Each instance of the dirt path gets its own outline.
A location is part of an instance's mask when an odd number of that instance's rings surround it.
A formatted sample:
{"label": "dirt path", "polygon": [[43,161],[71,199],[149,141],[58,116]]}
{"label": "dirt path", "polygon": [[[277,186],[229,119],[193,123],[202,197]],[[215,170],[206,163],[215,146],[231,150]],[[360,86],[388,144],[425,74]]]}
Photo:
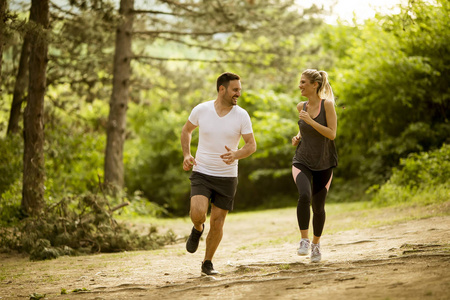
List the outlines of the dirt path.
{"label": "dirt path", "polygon": [[[195,255],[186,253],[183,242],[155,251],[144,251],[76,257],[63,257],[52,261],[38,262],[29,262],[27,258],[12,255],[0,254],[0,299],[28,299],[31,293],[46,294],[46,299],[203,299],[213,297],[223,299],[305,299],[426,299],[450,299],[450,215],[407,221],[393,221],[388,225],[377,226],[377,221],[392,219],[398,212],[387,210],[364,212],[359,211],[335,214],[328,219],[326,230],[331,233],[322,238],[323,260],[317,264],[310,263],[308,258],[296,256],[298,231],[293,210],[283,209],[264,213],[232,214],[228,217],[224,237],[214,260],[214,267],[221,272],[220,276],[200,277],[200,266],[204,253],[204,239]],[[187,234],[191,225],[188,219],[166,224],[181,236]],[[347,222],[361,228],[358,222],[367,223],[366,228],[341,230]],[[419,210],[411,210],[402,214],[413,214]],[[60,295],[63,288],[68,294]],[[86,291],[72,292],[77,289]],[[448,204],[443,207],[448,211]]]}

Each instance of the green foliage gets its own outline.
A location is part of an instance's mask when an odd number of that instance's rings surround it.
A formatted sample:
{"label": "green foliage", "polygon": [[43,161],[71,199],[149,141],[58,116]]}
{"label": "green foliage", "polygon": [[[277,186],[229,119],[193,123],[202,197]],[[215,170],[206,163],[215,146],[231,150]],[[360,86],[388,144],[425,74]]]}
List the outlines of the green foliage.
{"label": "green foliage", "polygon": [[[448,22],[449,8],[448,1],[436,1],[437,5],[423,1],[415,1],[411,7],[403,7],[401,14],[389,16],[379,16],[358,27],[351,27],[343,25],[326,27],[322,34],[325,48],[334,58],[335,66],[331,73],[331,78],[335,78],[334,90],[338,98],[338,135],[340,159],[339,175],[348,178],[361,177],[372,183],[382,182],[389,177],[391,168],[397,165],[400,159],[413,152],[424,151],[438,147],[448,140],[450,109],[450,91],[447,86],[450,79],[450,46]],[[411,22],[405,22],[405,15],[411,17]]]}
{"label": "green foliage", "polygon": [[[103,174],[103,159],[105,144],[105,136],[100,132],[93,130],[101,120],[106,104],[98,101],[81,106],[76,114],[69,115],[54,102],[50,102],[46,110],[47,120],[45,134],[46,138],[45,151],[46,180],[45,187],[45,196],[49,205],[57,202],[61,199],[91,192],[95,193],[99,191]],[[22,184],[23,158],[23,141],[21,137],[12,136],[4,139],[0,145],[2,149],[0,153],[0,186],[2,187],[0,197],[0,224],[7,225],[15,224],[22,217],[20,209]],[[150,202],[138,190],[128,194],[124,191],[116,197],[109,199],[112,205],[116,205],[120,202],[130,202],[130,205],[120,212],[132,215],[149,214],[155,216],[163,215],[166,211],[154,203]],[[51,96],[56,95],[58,91],[52,88],[48,91]]]}
{"label": "green foliage", "polygon": [[75,99],[75,104],[84,101],[91,103],[98,99],[108,99],[110,95],[111,76],[112,72],[115,34],[114,28],[117,22],[117,15],[115,11],[114,4],[110,1],[71,1],[71,5],[75,6],[76,14],[65,14],[60,10],[54,11],[54,15],[60,17],[60,20],[52,20],[52,40],[49,46],[49,61],[47,73],[48,85],[55,88],[63,87],[64,97],[50,98],[65,107],[71,106]]}
{"label": "green foliage", "polygon": [[[251,157],[265,159],[273,162],[273,167],[276,168],[283,166],[290,167],[290,162],[285,159],[290,156],[291,159],[295,150],[290,143],[293,136],[298,133],[298,127],[297,123],[298,117],[296,106],[300,100],[288,95],[260,90],[262,91],[250,91],[244,94],[239,100],[239,104],[248,111],[252,118],[253,128],[259,151]],[[266,169],[272,166],[265,166]]]}
{"label": "green foliage", "polygon": [[114,197],[108,197],[110,203],[116,205],[120,205],[119,202],[129,204],[118,212],[119,215],[123,215],[128,217],[141,216],[161,217],[166,216],[169,214],[168,210],[162,206],[158,204],[147,199],[142,191],[136,190],[132,193],[124,189],[123,191]]}
{"label": "green foliage", "polygon": [[[369,182],[361,178],[344,179],[346,178],[335,176],[333,173],[333,178],[329,194],[328,194],[326,199],[327,203],[359,202],[370,201],[370,196],[365,192],[370,186]],[[338,169],[335,169],[337,174]]]}
{"label": "green foliage", "polygon": [[402,203],[407,202],[426,204],[444,202],[450,200],[450,145],[446,144],[439,149],[429,152],[414,153],[409,155],[407,159],[401,159],[399,167],[394,169],[391,177],[386,184],[380,186],[374,186],[368,191],[374,193],[372,201],[379,205],[385,205]]}
{"label": "green foliage", "polygon": [[46,294],[32,293],[34,294],[30,294],[29,297],[30,300],[38,300],[46,297]]}
{"label": "green foliage", "polygon": [[3,224],[11,224],[17,221],[21,217],[20,210],[20,206],[22,187],[23,157],[23,141],[20,137],[12,136],[14,137],[1,138],[0,145],[0,226]]}
{"label": "green foliage", "polygon": [[182,155],[180,141],[181,129],[188,117],[188,112],[177,113],[162,106],[153,105],[151,106],[130,106],[130,125],[136,136],[133,140],[128,141],[125,148],[126,154],[125,164],[126,168],[126,183],[129,191],[141,190],[144,197],[155,203],[167,208],[172,212],[186,211],[186,206],[189,202],[188,197],[190,186],[187,173],[182,168]]}
{"label": "green foliage", "polygon": [[14,137],[0,138],[0,195],[4,193],[8,189],[10,185],[19,180],[21,180],[23,169],[23,141],[21,137],[13,136]]}
{"label": "green foliage", "polygon": [[[304,53],[302,36],[307,34],[322,22],[315,15],[321,11],[315,7],[303,11],[301,17],[292,0],[271,0],[258,3],[235,1],[223,5],[203,3],[195,4],[193,9],[203,15],[202,19],[179,13],[179,6],[165,2],[159,4],[165,9],[187,17],[160,20],[157,30],[169,29],[173,31],[204,30],[205,26],[213,30],[230,32],[219,37],[154,35],[150,39],[137,34],[133,41],[133,69],[128,118],[127,138],[124,154],[126,189],[117,199],[133,203],[122,210],[126,214],[150,213],[156,215],[174,212],[185,214],[188,210],[189,174],[181,169],[182,156],[178,136],[192,106],[216,96],[214,84],[217,75],[225,70],[234,71],[244,76],[245,88],[266,88],[269,83],[279,90],[287,86],[286,79],[297,80],[290,75],[298,72],[296,64],[305,58],[297,53]],[[116,7],[107,1],[70,1],[70,9],[66,10],[51,5],[53,15],[47,81],[45,128],[45,197],[49,205],[69,197],[98,192],[103,174],[103,159],[105,148],[105,130],[111,87],[112,61],[114,50],[114,29],[118,20]],[[278,131],[276,122],[282,121],[284,128],[288,120],[276,112],[266,113],[268,101],[281,102],[275,92],[266,96],[261,91],[262,102],[254,105],[255,117],[262,120],[261,129],[265,133],[256,139],[267,149],[240,179],[243,184],[249,183],[249,194],[264,182],[276,183],[271,177],[286,183],[289,171],[283,163],[290,161],[290,147],[285,146],[285,137],[294,134]],[[0,175],[2,221],[12,225],[20,215],[20,193],[22,154],[14,152],[12,145],[7,144],[1,167],[5,172]],[[2,88],[7,94],[0,102],[0,130],[6,127],[17,67],[23,32],[18,30],[6,46]],[[155,60],[146,61],[139,55],[147,55],[165,58],[176,57],[223,60],[218,64],[207,64],[200,62],[159,62]],[[155,21],[144,14],[136,18],[135,29],[144,31],[152,28]],[[258,172],[258,164],[266,165],[265,170]],[[195,134],[191,150],[195,152],[196,138]],[[230,60],[238,60],[242,63],[226,63]],[[251,201],[242,201],[242,205],[251,205]],[[275,110],[281,108],[276,105],[268,105]],[[228,22],[231,15],[236,22]],[[278,135],[271,140],[271,134]]]}
{"label": "green foliage", "polygon": [[[243,58],[245,63],[238,65],[234,62],[226,64],[226,67],[220,66],[219,72],[223,70],[230,70],[241,75],[244,83],[243,90],[273,90],[285,92],[290,91],[298,85],[298,76],[301,71],[302,66],[316,64],[311,62],[312,56],[316,54],[320,48],[319,43],[314,35],[315,30],[322,25],[324,21],[319,17],[323,11],[316,4],[308,8],[302,7],[289,7],[294,1],[262,1],[258,3],[262,8],[256,9],[259,13],[250,12],[250,16],[246,18],[246,22],[250,23],[246,31],[229,36],[224,45],[224,49],[238,49],[237,54],[225,53],[219,56],[222,60]],[[251,24],[252,18],[256,18],[259,25]],[[298,2],[298,6],[302,6],[303,3]],[[261,14],[266,14],[271,17],[266,17]]]}
{"label": "green foliage", "polygon": [[[322,22],[314,17],[321,11],[314,8],[300,12],[290,6],[295,2],[274,0],[250,5],[248,1],[232,1],[240,10],[201,3],[194,8],[205,13],[205,18],[175,18],[159,23],[158,29],[203,31],[205,27],[233,32],[229,34],[195,37],[156,35],[148,38],[140,35],[133,39],[133,71],[128,108],[126,139],[124,155],[126,189],[116,197],[107,198],[112,206],[127,202],[131,204],[118,212],[127,215],[152,214],[156,216],[188,213],[189,200],[189,173],[182,170],[180,131],[191,109],[197,104],[215,97],[215,79],[222,71],[232,71],[242,75],[243,94],[238,103],[251,114],[258,150],[252,156],[239,162],[239,186],[236,198],[236,208],[242,209],[266,206],[278,207],[296,199],[296,189],[291,176],[291,160],[295,150],[291,145],[291,137],[298,132],[295,105],[302,100],[297,89],[299,75],[304,68],[317,68],[329,71],[332,86],[337,96],[338,134],[336,141],[339,155],[339,165],[335,173],[330,201],[362,200],[369,197],[363,193],[368,186],[388,180],[394,167],[408,154],[435,149],[448,142],[450,104],[448,1],[414,1],[397,15],[377,17],[360,26],[354,25],[323,26],[318,35],[314,31]],[[71,1],[75,14],[67,14],[53,6],[52,40],[49,50],[48,84],[46,96],[45,135],[46,201],[51,205],[99,192],[102,178],[108,101],[111,95],[112,58],[114,51],[114,27],[117,21],[117,11],[109,1]],[[0,140],[0,223],[10,226],[20,220],[22,157],[22,141],[20,137]],[[24,29],[22,25],[28,13],[24,13],[9,30],[10,35],[5,49],[1,83],[4,93],[0,99],[0,133],[5,132]],[[140,55],[167,58],[184,58],[217,59],[220,63],[145,60]],[[144,15],[136,18],[135,29],[145,31],[154,24]],[[169,11],[180,12],[178,6],[163,2],[162,6]],[[191,151],[195,154],[198,135],[194,132]],[[232,13],[237,23],[223,22]],[[436,193],[446,190],[436,183]],[[44,240],[39,247],[48,248]]]}
{"label": "green foliage", "polygon": [[1,138],[0,145],[0,226],[3,224],[12,224],[21,218],[20,209],[20,202],[22,198],[22,183],[23,161],[23,140],[17,136],[13,136],[11,137]]}
{"label": "green foliage", "polygon": [[90,132],[90,129],[82,121],[69,119],[60,117],[53,115],[51,119],[53,121],[47,126],[46,135],[45,167],[46,171],[46,194],[49,199],[57,199],[64,196],[76,195],[89,191],[95,191],[99,184],[100,179],[103,175],[103,157],[105,145],[105,136],[95,132]]}
{"label": "green foliage", "polygon": [[413,189],[423,185],[428,186],[432,186],[447,183],[450,179],[450,145],[443,145],[443,147],[435,151],[429,152],[416,153],[409,155],[407,159],[401,159],[400,164],[400,169],[395,169],[395,170],[391,179],[391,183]]}
{"label": "green foliage", "polygon": [[250,158],[239,161],[239,185],[236,197],[236,208],[257,208],[264,204],[274,207],[279,207],[279,203],[286,204],[286,198],[291,198],[294,204],[296,200],[296,189],[291,176],[291,163],[295,150],[291,143],[292,137],[298,133],[296,105],[300,100],[287,95],[266,91],[250,91],[243,94],[239,101],[239,105],[246,109],[252,117],[253,129],[258,149]]}
{"label": "green foliage", "polygon": [[42,260],[56,258],[62,255],[74,255],[86,253],[107,252],[115,252],[128,250],[149,249],[155,249],[174,242],[175,237],[172,231],[168,231],[165,235],[158,235],[155,227],[150,227],[149,231],[145,236],[137,231],[132,231],[125,226],[118,223],[112,216],[115,208],[111,208],[108,200],[104,197],[93,194],[86,194],[79,197],[67,197],[52,205],[47,206],[45,212],[39,216],[22,220],[16,227],[0,227],[0,249],[5,250],[9,249],[29,253],[31,260]]}
{"label": "green foliage", "polygon": [[14,224],[23,217],[21,214],[21,203],[22,195],[21,197],[22,188],[22,184],[21,180],[17,180],[16,182],[10,185],[7,191],[3,192],[0,196],[0,226],[5,225],[5,226],[9,225]]}

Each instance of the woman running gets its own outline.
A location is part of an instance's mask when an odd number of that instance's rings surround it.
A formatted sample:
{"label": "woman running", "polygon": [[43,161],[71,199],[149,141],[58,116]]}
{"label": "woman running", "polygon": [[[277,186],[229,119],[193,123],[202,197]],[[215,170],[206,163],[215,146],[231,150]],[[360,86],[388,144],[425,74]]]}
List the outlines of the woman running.
{"label": "woman running", "polygon": [[[333,177],[333,168],[337,166],[338,158],[334,140],[336,136],[337,124],[337,119],[333,92],[328,80],[327,72],[308,69],[302,73],[299,86],[302,96],[306,97],[309,101],[301,102],[296,106],[299,113],[299,133],[292,138],[292,145],[297,146],[293,161],[292,174],[299,193],[297,209],[297,217],[301,235],[301,239],[297,255],[308,255],[311,248],[311,262],[319,262],[321,258],[320,241],[325,221],[325,200]],[[311,243],[309,239],[310,205],[313,211],[313,238]]]}

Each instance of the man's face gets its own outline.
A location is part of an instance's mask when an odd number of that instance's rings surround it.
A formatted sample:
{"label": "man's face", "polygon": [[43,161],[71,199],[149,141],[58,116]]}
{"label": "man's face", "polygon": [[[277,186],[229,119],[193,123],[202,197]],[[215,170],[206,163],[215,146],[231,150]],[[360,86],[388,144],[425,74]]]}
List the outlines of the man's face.
{"label": "man's face", "polygon": [[224,100],[231,105],[236,105],[237,103],[237,99],[240,97],[241,93],[241,85],[240,80],[233,80],[229,82],[228,88],[226,88],[224,95]]}

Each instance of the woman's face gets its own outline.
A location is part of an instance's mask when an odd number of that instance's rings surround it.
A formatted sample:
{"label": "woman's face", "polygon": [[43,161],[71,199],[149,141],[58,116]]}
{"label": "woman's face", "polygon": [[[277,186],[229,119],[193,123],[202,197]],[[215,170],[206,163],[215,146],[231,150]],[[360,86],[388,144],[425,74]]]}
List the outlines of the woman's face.
{"label": "woman's face", "polygon": [[302,74],[299,85],[299,89],[301,90],[301,95],[307,97],[316,94],[317,84],[318,83],[311,83],[309,78]]}

